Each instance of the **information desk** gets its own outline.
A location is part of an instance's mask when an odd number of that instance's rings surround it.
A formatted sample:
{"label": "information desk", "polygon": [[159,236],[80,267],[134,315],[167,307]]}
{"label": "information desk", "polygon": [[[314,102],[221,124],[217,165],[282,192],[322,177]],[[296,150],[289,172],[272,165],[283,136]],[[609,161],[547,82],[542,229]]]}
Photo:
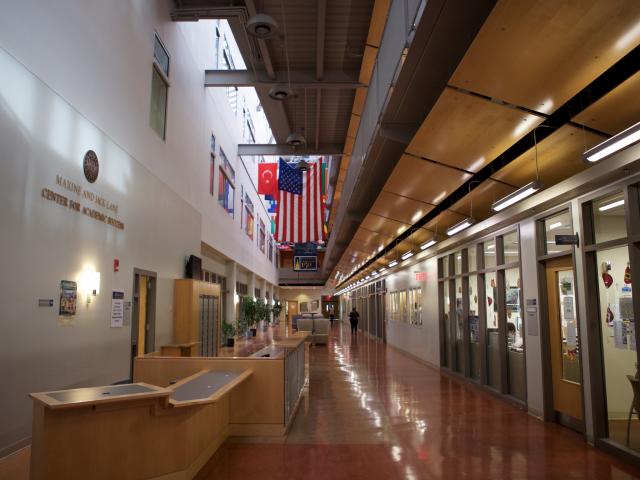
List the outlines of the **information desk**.
{"label": "information desk", "polygon": [[173,480],[193,478],[229,435],[283,435],[291,423],[306,383],[306,334],[288,338],[281,338],[262,349],[270,357],[256,356],[240,358],[204,357],[165,357],[154,354],[134,359],[134,384],[97,387],[30,394],[34,401],[33,429],[31,455],[31,478],[35,480],[112,479],[152,479]]}

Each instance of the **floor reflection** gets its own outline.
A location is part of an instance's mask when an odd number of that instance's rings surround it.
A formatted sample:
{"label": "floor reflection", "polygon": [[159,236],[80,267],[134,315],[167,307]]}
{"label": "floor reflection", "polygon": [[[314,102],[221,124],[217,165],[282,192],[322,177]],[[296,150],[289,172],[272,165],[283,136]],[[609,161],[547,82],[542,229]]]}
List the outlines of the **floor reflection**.
{"label": "floor reflection", "polygon": [[270,479],[379,479],[397,479],[476,478],[480,479],[557,478],[629,480],[640,477],[639,471],[588,445],[581,436],[567,429],[532,418],[526,412],[422,364],[381,343],[359,333],[357,340],[351,337],[347,328],[336,321],[327,346],[311,347],[310,386],[289,433],[284,439],[230,439],[195,478],[202,479],[245,479],[253,475]]}

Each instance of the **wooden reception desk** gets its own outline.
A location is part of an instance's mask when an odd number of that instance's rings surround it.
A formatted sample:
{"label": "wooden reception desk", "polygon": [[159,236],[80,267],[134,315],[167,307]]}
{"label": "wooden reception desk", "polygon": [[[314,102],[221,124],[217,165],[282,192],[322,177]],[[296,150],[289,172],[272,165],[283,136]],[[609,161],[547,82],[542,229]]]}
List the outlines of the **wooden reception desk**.
{"label": "wooden reception desk", "polygon": [[154,355],[135,358],[134,383],[30,394],[34,401],[33,435],[31,454],[31,478],[35,480],[80,479],[192,479],[229,435],[283,435],[291,423],[305,384],[305,335],[286,339],[281,345],[266,345],[257,356],[234,358],[210,357],[166,357]]}

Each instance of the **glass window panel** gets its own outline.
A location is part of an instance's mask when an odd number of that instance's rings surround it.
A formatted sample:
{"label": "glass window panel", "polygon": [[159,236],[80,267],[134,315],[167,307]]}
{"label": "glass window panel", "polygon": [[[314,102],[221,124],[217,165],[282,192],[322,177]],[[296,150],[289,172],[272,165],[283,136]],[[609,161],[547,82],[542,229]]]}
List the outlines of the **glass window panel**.
{"label": "glass window panel", "polygon": [[561,213],[544,219],[545,231],[545,253],[548,254],[560,253],[566,251],[570,251],[573,247],[570,245],[555,245],[555,235],[570,235],[574,233],[572,227],[570,211],[565,211]]}
{"label": "glass window panel", "polygon": [[459,251],[454,253],[455,269],[455,274],[457,275],[462,273],[462,253],[463,252]]}
{"label": "glass window panel", "polygon": [[472,378],[479,379],[480,374],[479,343],[479,306],[478,301],[479,301],[477,285],[477,275],[471,275],[468,277],[469,285],[469,309],[468,318],[470,342],[470,350],[469,354],[470,362],[470,370]]}
{"label": "glass window panel", "polygon": [[403,290],[399,292],[399,301],[400,317],[400,321],[404,323],[407,323],[408,319],[407,318],[407,294],[406,290]]}
{"label": "glass window panel", "polygon": [[507,264],[519,261],[519,240],[517,231],[513,231],[503,236],[504,258],[505,265]]}
{"label": "glass window panel", "polygon": [[169,56],[162,44],[156,35],[154,45],[154,57],[158,64],[161,69],[167,78],[169,75]]}
{"label": "glass window panel", "polygon": [[464,354],[463,341],[463,321],[464,323],[463,312],[462,279],[460,276],[455,279],[455,339],[456,371],[462,372]]}
{"label": "glass window panel", "polygon": [[488,240],[484,242],[484,264],[485,268],[496,267],[496,259],[495,240]]}
{"label": "glass window panel", "polygon": [[623,193],[619,192],[615,194],[593,202],[594,227],[596,243],[623,238],[627,236],[625,212],[626,214],[626,207]]}
{"label": "glass window panel", "polygon": [[467,249],[468,255],[468,272],[472,272],[477,270],[477,248],[475,244]]}
{"label": "glass window panel", "polygon": [[[600,269],[598,280],[600,315],[600,323],[602,331],[603,354],[607,412],[610,439],[626,446],[626,433],[629,410],[634,398],[634,391],[638,392],[639,384],[635,338],[635,328],[632,298],[631,273],[629,269],[629,255],[627,246],[597,251],[597,263]],[[630,422],[630,448],[640,452],[640,421],[633,418]]]}
{"label": "glass window panel", "polygon": [[573,269],[562,270],[557,272],[557,290],[560,319],[561,345],[561,378],[570,382],[580,383],[580,367],[578,327],[577,322]]}
{"label": "glass window panel", "polygon": [[168,86],[155,67],[152,70],[152,83],[150,109],[150,125],[158,134],[163,140],[165,137],[166,113]]}
{"label": "glass window panel", "polygon": [[485,297],[487,336],[486,340],[487,344],[487,379],[489,385],[495,388],[500,388],[500,351],[501,351],[499,338],[498,325],[497,286],[497,276],[496,272],[485,273]]}
{"label": "glass window panel", "polygon": [[526,384],[524,350],[524,325],[521,304],[521,291],[520,272],[519,268],[505,269],[505,292],[507,336],[508,358],[508,377],[509,393],[519,399],[525,400],[526,392]]}

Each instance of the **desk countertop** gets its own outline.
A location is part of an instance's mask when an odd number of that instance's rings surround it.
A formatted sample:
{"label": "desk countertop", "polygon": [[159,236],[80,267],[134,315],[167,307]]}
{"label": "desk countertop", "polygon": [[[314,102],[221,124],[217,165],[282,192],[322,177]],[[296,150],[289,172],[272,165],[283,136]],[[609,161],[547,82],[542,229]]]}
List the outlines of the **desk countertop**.
{"label": "desk countertop", "polygon": [[221,371],[212,371],[204,370],[185,378],[168,388],[172,391],[169,401],[169,404],[174,407],[181,407],[205,403],[212,403],[216,401],[233,388],[241,383],[252,374],[252,370],[245,370],[241,372]]}

